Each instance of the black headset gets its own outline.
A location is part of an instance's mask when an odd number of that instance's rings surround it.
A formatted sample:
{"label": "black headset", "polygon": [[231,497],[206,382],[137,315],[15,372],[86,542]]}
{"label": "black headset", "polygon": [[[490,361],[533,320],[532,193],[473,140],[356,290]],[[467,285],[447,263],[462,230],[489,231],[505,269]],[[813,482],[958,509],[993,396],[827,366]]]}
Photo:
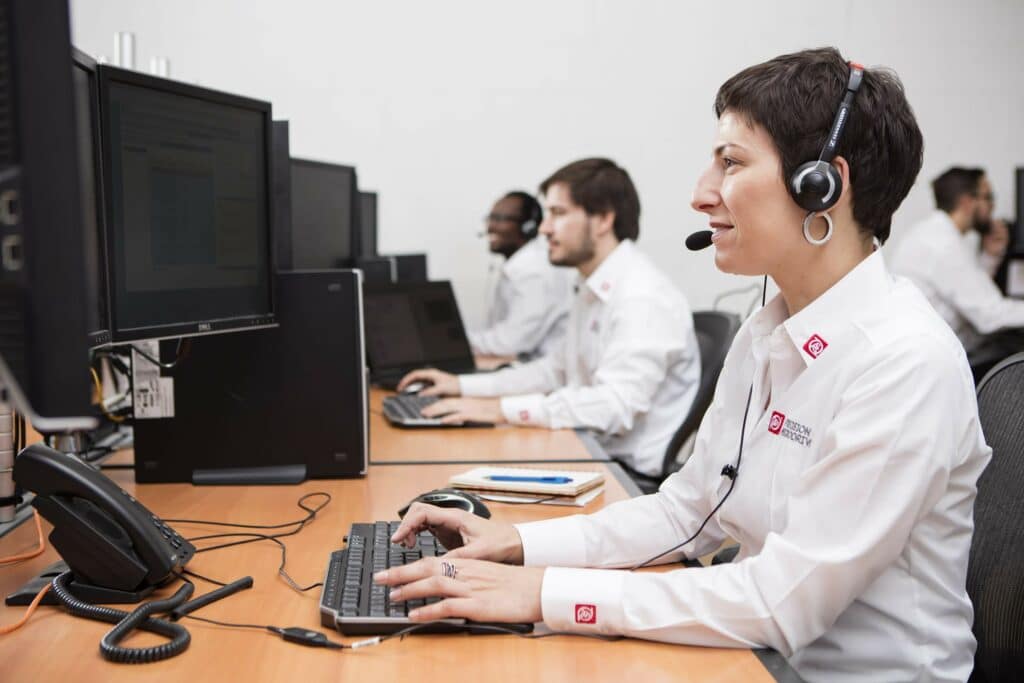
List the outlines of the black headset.
{"label": "black headset", "polygon": [[536,236],[538,230],[543,218],[543,211],[541,206],[537,199],[532,195],[523,191],[511,191],[505,197],[515,197],[521,200],[523,207],[523,217],[520,226],[520,232],[523,237],[528,240]]}
{"label": "black headset", "polygon": [[850,61],[850,75],[844,96],[818,160],[806,162],[798,167],[792,175],[788,185],[791,195],[798,205],[809,212],[825,211],[835,205],[843,190],[841,176],[838,170],[831,162],[836,155],[838,144],[851,112],[854,98],[863,78],[864,66]]}

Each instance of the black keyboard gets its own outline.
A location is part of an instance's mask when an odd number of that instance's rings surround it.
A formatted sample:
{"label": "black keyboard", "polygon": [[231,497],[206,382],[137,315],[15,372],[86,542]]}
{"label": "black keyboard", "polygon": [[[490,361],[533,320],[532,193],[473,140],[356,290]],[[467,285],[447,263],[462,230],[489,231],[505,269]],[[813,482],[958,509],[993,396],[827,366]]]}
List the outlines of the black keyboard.
{"label": "black keyboard", "polygon": [[486,422],[467,422],[460,425],[454,425],[442,424],[440,417],[428,418],[420,414],[423,408],[439,400],[436,396],[422,396],[414,394],[400,394],[386,397],[383,402],[383,415],[392,424],[403,427],[494,427],[493,423]]}
{"label": "black keyboard", "polygon": [[389,421],[407,425],[414,424],[428,425],[432,426],[440,424],[440,418],[426,418],[421,413],[422,409],[438,400],[436,396],[422,396],[414,394],[398,394],[398,395],[386,397],[383,402],[383,411],[385,416]]}
{"label": "black keyboard", "polygon": [[[380,521],[373,523],[357,523],[352,525],[346,538],[347,548],[331,552],[320,598],[321,623],[348,635],[365,635],[393,633],[414,624],[407,619],[407,611],[436,602],[441,598],[430,598],[390,603],[390,587],[376,585],[372,579],[373,574],[385,569],[413,562],[423,557],[443,556],[448,551],[428,532],[421,532],[413,549],[390,543],[390,537],[398,529],[399,521]],[[460,618],[444,620],[423,628],[420,632],[446,632],[472,630],[473,623]],[[532,628],[532,624],[504,624],[503,627],[527,633]]]}

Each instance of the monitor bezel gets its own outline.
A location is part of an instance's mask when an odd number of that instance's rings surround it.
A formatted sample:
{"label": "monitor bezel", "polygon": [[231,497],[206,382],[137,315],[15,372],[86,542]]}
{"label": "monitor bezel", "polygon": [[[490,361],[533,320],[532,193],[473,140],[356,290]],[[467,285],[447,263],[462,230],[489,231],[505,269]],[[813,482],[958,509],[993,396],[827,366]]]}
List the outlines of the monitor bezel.
{"label": "monitor bezel", "polygon": [[[112,343],[187,337],[277,326],[274,289],[275,253],[273,226],[274,193],[272,168],[273,152],[273,123],[272,106],[270,102],[210,89],[101,64],[97,66],[101,123],[100,130],[101,140],[105,139],[104,133],[110,130],[110,109],[109,96],[111,83],[126,84],[232,107],[251,110],[260,114],[264,123],[263,145],[264,149],[264,195],[267,236],[265,245],[268,270],[266,282],[269,310],[266,314],[249,315],[138,327],[122,328],[118,323],[118,308],[116,280],[116,258],[113,235],[114,221],[106,221],[104,228],[107,269],[108,313]],[[101,143],[105,215],[109,217],[114,214],[111,171],[112,161],[110,146]]]}
{"label": "monitor bezel", "polygon": [[[94,181],[96,186],[91,190],[96,193],[96,217],[100,250],[99,255],[99,280],[100,290],[97,295],[104,298],[105,326],[96,330],[89,330],[87,338],[90,349],[109,345],[111,341],[111,317],[108,285],[106,217],[106,203],[101,159],[102,149],[100,130],[100,118],[99,85],[96,61],[89,54],[71,45],[72,69],[79,67],[91,73],[92,82],[90,104],[92,111],[92,124],[90,128],[93,150]],[[86,188],[80,188],[81,192],[90,191]]]}

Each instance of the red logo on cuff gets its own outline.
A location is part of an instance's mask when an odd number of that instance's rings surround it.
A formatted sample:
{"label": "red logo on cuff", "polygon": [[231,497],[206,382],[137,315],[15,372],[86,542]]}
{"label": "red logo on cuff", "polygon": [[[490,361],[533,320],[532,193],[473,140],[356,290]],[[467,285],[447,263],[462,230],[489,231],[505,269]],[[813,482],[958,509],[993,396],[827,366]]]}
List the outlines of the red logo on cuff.
{"label": "red logo on cuff", "polygon": [[575,604],[575,622],[578,624],[596,624],[597,620],[597,609],[595,605],[589,604]]}
{"label": "red logo on cuff", "polygon": [[785,415],[777,411],[773,411],[770,420],[768,428],[769,432],[775,434],[779,434],[783,427],[786,419]]}
{"label": "red logo on cuff", "polygon": [[530,415],[529,411],[524,409],[519,412],[519,416],[520,420],[524,422],[529,421],[530,417]]}
{"label": "red logo on cuff", "polygon": [[821,354],[828,346],[827,342],[818,335],[814,334],[804,343],[803,350],[810,356],[815,359],[821,355]]}

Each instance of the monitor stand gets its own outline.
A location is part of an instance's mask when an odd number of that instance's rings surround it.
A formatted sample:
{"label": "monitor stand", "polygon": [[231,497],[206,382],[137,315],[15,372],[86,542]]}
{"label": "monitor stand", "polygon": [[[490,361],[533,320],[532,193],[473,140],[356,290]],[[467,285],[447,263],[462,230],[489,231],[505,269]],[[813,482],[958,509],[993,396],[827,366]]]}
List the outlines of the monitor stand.
{"label": "monitor stand", "polygon": [[197,485],[286,485],[303,483],[307,477],[306,465],[302,464],[292,464],[290,465],[211,469],[195,469],[192,473],[192,484]]}

